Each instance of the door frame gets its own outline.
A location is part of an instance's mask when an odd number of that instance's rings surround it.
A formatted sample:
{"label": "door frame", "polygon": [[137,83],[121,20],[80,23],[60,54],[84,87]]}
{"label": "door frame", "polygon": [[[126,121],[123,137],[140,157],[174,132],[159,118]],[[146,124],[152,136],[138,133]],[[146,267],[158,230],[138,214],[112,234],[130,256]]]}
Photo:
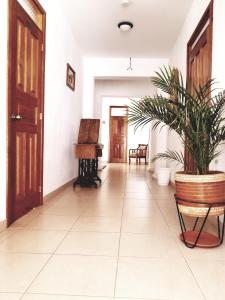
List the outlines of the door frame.
{"label": "door frame", "polygon": [[[125,108],[127,111],[128,114],[128,108],[128,106],[126,105],[110,105],[109,108],[109,163],[111,163],[111,112],[112,108]],[[127,150],[128,144],[127,146],[128,138],[128,127],[126,124],[126,158],[124,163],[127,163]],[[127,118],[125,119],[128,120],[128,115],[127,113],[126,116],[123,116]]]}
{"label": "door frame", "polygon": [[190,75],[190,65],[189,63],[191,48],[193,44],[197,38],[201,33],[201,32],[209,19],[209,30],[210,36],[209,36],[210,56],[210,73],[212,73],[212,48],[213,28],[213,12],[214,0],[211,0],[210,3],[207,8],[196,27],[187,44],[187,62],[186,75],[187,81],[186,79],[187,87],[188,89],[188,87]]}
{"label": "door frame", "polygon": [[[212,74],[212,53],[213,25],[213,14],[214,0],[211,0],[208,6],[196,27],[187,44],[186,70],[186,88],[189,89],[190,87],[191,68],[190,67],[190,58],[192,50],[192,47],[195,43],[194,47],[201,43],[202,41],[202,37],[205,31],[204,30],[205,25],[206,27],[207,22],[209,22],[208,27],[209,37],[207,41],[209,44],[209,60],[210,66],[209,64],[210,78]],[[189,151],[188,153],[187,148],[186,145],[184,149],[185,157],[185,163],[184,167],[186,171],[193,171],[195,167],[194,163],[191,157]]]}
{"label": "door frame", "polygon": [[[11,225],[14,220],[13,219],[12,211],[13,207],[13,202],[11,186],[11,172],[13,172],[13,165],[11,161],[11,154],[14,150],[12,144],[12,132],[11,117],[12,111],[13,91],[13,87],[12,83],[15,75],[12,68],[13,62],[13,53],[12,49],[14,44],[16,14],[16,10],[17,0],[8,0],[8,81],[7,94],[8,92],[7,103],[8,112],[7,119],[7,182],[6,208],[6,215],[7,227]],[[43,31],[42,68],[42,81],[41,85],[42,87],[40,99],[40,106],[42,114],[41,122],[39,122],[40,136],[40,171],[40,184],[41,188],[40,192],[39,205],[43,205],[43,161],[44,139],[44,104],[45,82],[45,60],[46,38],[46,13],[41,5],[38,0],[29,0],[37,6],[43,17]]]}

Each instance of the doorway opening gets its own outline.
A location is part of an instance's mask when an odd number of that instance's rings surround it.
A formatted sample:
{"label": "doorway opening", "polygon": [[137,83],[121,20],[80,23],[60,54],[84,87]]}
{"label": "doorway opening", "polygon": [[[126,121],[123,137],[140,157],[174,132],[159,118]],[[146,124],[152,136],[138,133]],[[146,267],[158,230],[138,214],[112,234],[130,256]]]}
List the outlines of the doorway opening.
{"label": "doorway opening", "polygon": [[109,128],[110,144],[110,163],[127,163],[127,130],[128,126],[127,122],[127,106],[110,106],[110,119],[109,124],[110,124]]}
{"label": "doorway opening", "polygon": [[[110,106],[120,106],[118,107],[125,106],[129,106],[130,102],[130,98],[124,97],[111,97],[105,96],[101,98],[101,112],[100,119],[101,117],[100,136],[100,142],[104,145],[103,154],[101,161],[104,163],[110,162],[110,110]],[[129,149],[133,148],[137,148],[138,144],[148,144],[150,136],[150,125],[147,125],[142,128],[139,128],[135,133],[134,127],[127,123],[127,143],[126,158],[126,162],[128,162],[128,155]],[[139,99],[134,97],[131,99]]]}

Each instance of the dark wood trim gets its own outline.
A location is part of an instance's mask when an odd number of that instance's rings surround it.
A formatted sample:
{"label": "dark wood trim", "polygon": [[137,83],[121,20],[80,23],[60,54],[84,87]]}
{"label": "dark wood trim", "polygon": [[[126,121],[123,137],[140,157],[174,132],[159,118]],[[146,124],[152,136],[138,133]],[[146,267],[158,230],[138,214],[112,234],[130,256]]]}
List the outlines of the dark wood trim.
{"label": "dark wood trim", "polygon": [[188,42],[188,46],[192,45],[198,36],[208,20],[211,22],[209,23],[213,22],[213,7],[214,1],[212,0],[211,1],[203,15],[195,29],[191,37]]}
{"label": "dark wood trim", "polygon": [[43,67],[42,74],[42,99],[41,103],[42,105],[41,109],[42,113],[41,132],[41,144],[40,142],[41,148],[41,152],[40,150],[41,156],[41,175],[40,182],[41,186],[40,201],[40,205],[43,205],[43,180],[44,160],[44,112],[45,92],[45,69],[46,49],[46,13],[42,6],[41,5],[38,0],[33,0],[43,14],[43,42],[42,61],[42,69]]}
{"label": "dark wood trim", "polygon": [[[12,134],[11,120],[10,117],[12,113],[12,97],[13,91],[12,91],[15,75],[12,69],[13,61],[14,59],[12,50],[14,46],[13,33],[13,28],[15,28],[16,12],[17,0],[8,0],[8,77],[7,100],[8,104],[7,129],[7,182],[6,209],[7,227],[13,222],[12,208],[12,192],[15,188],[12,186],[11,175],[12,164],[10,158],[10,154],[13,151],[11,142]],[[40,123],[40,127],[41,137],[40,135],[41,143],[41,164],[40,166],[41,170],[41,174],[40,183],[42,188],[40,194],[39,204],[42,205],[43,203],[43,163],[44,129],[44,103],[45,81],[45,60],[46,38],[46,13],[41,5],[38,0],[31,0],[39,9],[43,16],[43,28],[42,32],[43,34],[43,38],[42,45],[43,43],[42,60],[42,68],[43,66],[42,75],[42,81],[41,102],[40,112],[42,113],[42,120]]]}
{"label": "dark wood trim", "polygon": [[191,60],[192,62],[194,58],[199,51],[199,48],[203,47],[207,41],[207,34],[205,31],[201,36],[198,41],[194,47],[191,52],[193,53],[189,54],[189,63]]}
{"label": "dark wood trim", "polygon": [[199,35],[207,22],[209,19],[209,35],[210,55],[210,63],[211,61],[210,69],[210,73],[212,73],[212,51],[213,25],[213,12],[214,0],[211,0],[211,1],[203,15],[198,24],[187,44],[187,56],[186,61],[187,59],[186,78],[186,85],[188,88],[188,80],[190,77],[189,59],[190,57],[191,48],[196,39]]}
{"label": "dark wood trim", "polygon": [[15,0],[9,0],[8,5],[9,5],[8,10],[8,98],[8,108],[7,125],[8,123],[7,130],[7,200],[7,207],[6,211],[7,225],[8,226],[11,224],[12,220],[12,205],[11,200],[12,196],[12,192],[10,176],[11,164],[10,156],[11,150],[11,126],[10,117],[12,110],[11,100],[12,98],[12,77],[13,79],[12,65],[11,63],[13,59],[13,51],[12,53],[13,45],[13,28],[15,25],[14,26],[16,8],[16,4]]}
{"label": "dark wood trim", "polygon": [[[189,40],[187,44],[186,70],[186,85],[187,89],[191,89],[190,88],[191,68],[190,67],[191,63],[198,52],[200,47],[204,45],[207,41],[208,45],[208,46],[209,64],[210,62],[209,69],[210,77],[211,79],[212,71],[212,45],[213,23],[213,10],[214,0],[211,0],[211,1],[199,22],[197,26]],[[185,170],[188,171],[195,170],[195,166],[190,154],[187,150],[187,148],[185,145]],[[203,32],[203,29],[209,20],[209,24]],[[196,41],[196,40],[199,37],[199,39],[194,47],[193,46]],[[202,34],[200,38],[199,36],[201,32],[202,32]]]}
{"label": "dark wood trim", "polygon": [[[111,163],[111,112],[112,108],[125,108],[127,111],[128,113],[128,106],[126,105],[113,105],[109,107],[109,153],[108,155],[109,159],[109,163]],[[125,163],[127,163],[127,156],[128,144],[127,146],[128,138],[128,127],[127,125],[126,136],[126,159]],[[128,120],[128,114],[126,114],[126,120]]]}
{"label": "dark wood trim", "polygon": [[[42,24],[45,25],[46,15],[46,13],[44,9],[38,0],[31,0],[38,8],[39,10],[42,14],[44,18],[43,17],[44,24]],[[43,30],[46,28],[43,26]]]}

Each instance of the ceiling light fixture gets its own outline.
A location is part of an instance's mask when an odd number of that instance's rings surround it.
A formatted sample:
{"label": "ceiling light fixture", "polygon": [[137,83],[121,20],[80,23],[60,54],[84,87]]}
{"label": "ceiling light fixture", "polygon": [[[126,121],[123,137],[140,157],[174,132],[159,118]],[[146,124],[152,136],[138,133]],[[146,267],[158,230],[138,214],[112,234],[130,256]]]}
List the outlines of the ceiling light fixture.
{"label": "ceiling light fixture", "polygon": [[130,5],[130,0],[122,0],[121,3],[124,7],[125,5],[125,7]]}
{"label": "ceiling light fixture", "polygon": [[133,28],[133,24],[131,22],[127,21],[123,21],[119,23],[118,22],[118,27],[121,31],[126,32],[132,29]]}

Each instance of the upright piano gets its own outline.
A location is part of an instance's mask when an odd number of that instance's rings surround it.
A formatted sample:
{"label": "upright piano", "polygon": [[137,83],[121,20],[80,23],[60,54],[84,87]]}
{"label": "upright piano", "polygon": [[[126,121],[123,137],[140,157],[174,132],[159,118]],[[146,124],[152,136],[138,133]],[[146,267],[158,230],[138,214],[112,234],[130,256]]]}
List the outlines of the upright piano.
{"label": "upright piano", "polygon": [[73,183],[74,188],[78,183],[81,186],[97,186],[97,181],[101,184],[101,180],[98,174],[98,158],[102,156],[102,151],[103,145],[98,144],[99,132],[100,123],[100,119],[81,119],[78,138],[78,142],[75,146],[75,156],[79,159],[78,174],[78,179]]}

